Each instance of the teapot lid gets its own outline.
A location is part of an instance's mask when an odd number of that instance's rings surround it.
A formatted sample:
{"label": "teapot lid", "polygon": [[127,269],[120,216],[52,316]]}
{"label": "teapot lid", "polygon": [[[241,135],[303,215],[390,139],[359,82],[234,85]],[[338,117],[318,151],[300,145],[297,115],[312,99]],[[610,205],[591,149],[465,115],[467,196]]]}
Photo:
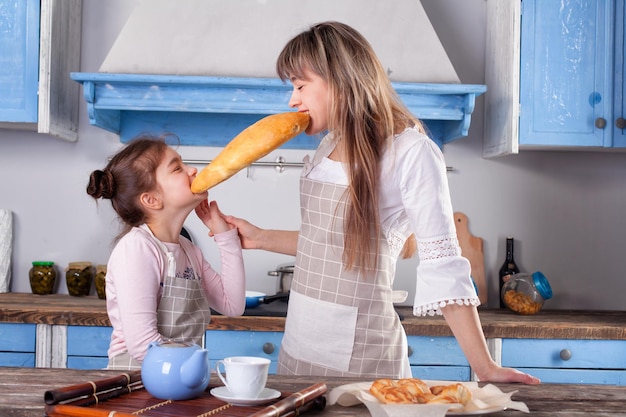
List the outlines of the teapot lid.
{"label": "teapot lid", "polygon": [[161,347],[172,348],[186,348],[190,347],[197,346],[195,343],[186,341],[181,341],[169,339],[165,339],[157,344],[157,346]]}

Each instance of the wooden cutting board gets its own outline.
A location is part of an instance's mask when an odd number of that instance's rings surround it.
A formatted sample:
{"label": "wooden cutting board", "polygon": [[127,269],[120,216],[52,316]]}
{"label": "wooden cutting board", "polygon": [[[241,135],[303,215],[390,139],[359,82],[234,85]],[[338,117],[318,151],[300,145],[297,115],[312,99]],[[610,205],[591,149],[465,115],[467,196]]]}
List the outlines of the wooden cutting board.
{"label": "wooden cutting board", "polygon": [[462,256],[466,257],[469,261],[471,266],[471,274],[477,286],[479,298],[483,306],[486,306],[488,299],[488,293],[485,274],[484,263],[483,241],[482,238],[474,236],[470,233],[468,225],[468,217],[463,213],[455,211],[454,216],[458,240],[462,251]]}

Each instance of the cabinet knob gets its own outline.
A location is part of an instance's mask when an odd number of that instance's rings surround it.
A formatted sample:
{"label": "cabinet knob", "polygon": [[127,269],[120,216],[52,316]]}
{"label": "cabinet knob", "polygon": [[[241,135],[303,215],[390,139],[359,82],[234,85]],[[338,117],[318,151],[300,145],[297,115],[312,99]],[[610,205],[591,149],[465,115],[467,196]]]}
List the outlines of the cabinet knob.
{"label": "cabinet knob", "polygon": [[568,361],[572,356],[572,352],[568,349],[562,349],[560,352],[560,358],[564,361]]}
{"label": "cabinet knob", "polygon": [[606,126],[606,119],[602,118],[597,118],[595,121],[595,126],[600,129],[604,129]]}
{"label": "cabinet knob", "polygon": [[626,119],[622,117],[618,117],[615,122],[615,126],[619,129],[626,129]]}
{"label": "cabinet knob", "polygon": [[410,346],[409,345],[407,350],[408,352],[408,356],[411,357],[413,355],[414,351],[412,347]]}
{"label": "cabinet knob", "polygon": [[275,348],[274,344],[270,342],[266,342],[265,344],[264,342],[262,349],[265,354],[270,354],[274,353],[275,349]]}

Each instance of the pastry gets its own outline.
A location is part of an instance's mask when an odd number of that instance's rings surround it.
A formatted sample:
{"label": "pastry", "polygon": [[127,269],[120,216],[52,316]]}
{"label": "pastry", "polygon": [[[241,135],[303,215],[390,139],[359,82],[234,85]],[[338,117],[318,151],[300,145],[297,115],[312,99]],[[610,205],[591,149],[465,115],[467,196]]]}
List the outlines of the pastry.
{"label": "pastry", "polygon": [[373,382],[369,390],[379,401],[385,404],[436,404],[438,403],[467,405],[472,400],[472,394],[470,390],[462,384],[458,383],[448,385],[434,386],[429,388],[427,384],[418,378],[395,379],[378,379]]}
{"label": "pastry", "polygon": [[239,171],[277,148],[305,130],[309,122],[309,113],[297,112],[287,112],[271,115],[263,118],[245,129],[229,142],[213,161],[200,171],[192,182],[191,189],[193,193],[201,193],[231,177]]}
{"label": "pastry", "polygon": [[425,383],[421,380],[417,378],[408,378],[399,380],[385,379],[379,379],[375,380],[369,390],[380,402],[387,404],[422,404],[427,403],[430,398],[434,397]]}

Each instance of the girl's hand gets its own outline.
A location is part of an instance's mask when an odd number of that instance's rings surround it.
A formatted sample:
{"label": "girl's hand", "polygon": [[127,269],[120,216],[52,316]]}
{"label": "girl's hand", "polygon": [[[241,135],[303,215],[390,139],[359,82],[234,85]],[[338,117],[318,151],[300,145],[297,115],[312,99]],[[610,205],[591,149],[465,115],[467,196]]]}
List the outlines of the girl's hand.
{"label": "girl's hand", "polygon": [[223,233],[235,227],[226,222],[223,215],[219,209],[217,203],[214,201],[208,202],[208,200],[203,200],[195,209],[195,211],[200,220],[209,228],[209,236],[213,236],[216,234]]}

